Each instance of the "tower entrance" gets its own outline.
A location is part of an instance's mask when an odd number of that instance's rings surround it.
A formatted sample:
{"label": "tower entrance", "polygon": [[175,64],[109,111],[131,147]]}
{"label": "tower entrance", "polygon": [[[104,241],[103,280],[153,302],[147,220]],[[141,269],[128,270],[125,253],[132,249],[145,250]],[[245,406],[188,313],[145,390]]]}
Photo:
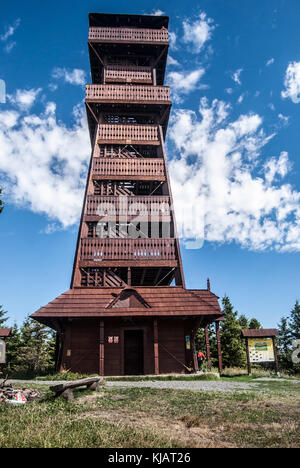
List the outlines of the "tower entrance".
{"label": "tower entrance", "polygon": [[140,375],[144,374],[144,334],[143,330],[124,330],[124,371],[125,375]]}

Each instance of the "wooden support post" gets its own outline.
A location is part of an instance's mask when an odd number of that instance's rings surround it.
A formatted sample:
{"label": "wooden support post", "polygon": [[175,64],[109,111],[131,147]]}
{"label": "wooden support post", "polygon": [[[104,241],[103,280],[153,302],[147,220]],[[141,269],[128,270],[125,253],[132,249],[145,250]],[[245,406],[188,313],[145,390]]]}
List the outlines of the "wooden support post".
{"label": "wooden support post", "polygon": [[69,349],[70,337],[70,322],[67,321],[64,326],[64,330],[62,334],[61,335],[61,343],[59,365],[59,371],[62,372],[65,370],[65,360],[67,356],[67,350]]}
{"label": "wooden support post", "polygon": [[59,372],[60,370],[61,362],[62,340],[62,333],[58,331],[56,331],[56,335],[55,352],[55,372]]}
{"label": "wooden support post", "polygon": [[220,333],[220,329],[219,322],[215,322],[216,330],[217,345],[218,355],[218,366],[220,375],[222,374],[223,370],[222,353],[221,344]]}
{"label": "wooden support post", "polygon": [[127,283],[128,286],[131,286],[131,267],[128,267]]}
{"label": "wooden support post", "polygon": [[154,363],[155,375],[158,375],[159,373],[159,351],[158,332],[158,323],[157,319],[154,319],[153,325],[154,327]]}
{"label": "wooden support post", "polygon": [[205,328],[205,334],[206,346],[206,350],[208,370],[211,371],[211,355],[210,350],[209,333],[209,327],[208,324]]}
{"label": "wooden support post", "polygon": [[152,70],[153,74],[153,86],[156,86],[157,85],[156,74],[156,68],[153,68],[153,72]]}
{"label": "wooden support post", "polygon": [[275,338],[273,335],[272,339],[274,352],[275,365],[275,369],[276,373],[278,376],[280,375],[279,370],[278,358],[276,346]]}
{"label": "wooden support post", "polygon": [[197,351],[195,345],[195,336],[197,332],[198,328],[197,325],[196,325],[191,334],[191,345],[193,362],[194,372],[198,372],[199,368],[198,366]]}
{"label": "wooden support post", "polygon": [[104,345],[105,341],[104,334],[104,320],[100,320],[100,336],[99,355],[99,374],[102,376],[104,376]]}
{"label": "wooden support post", "polygon": [[56,372],[60,372],[62,367],[62,362],[64,343],[64,334],[61,332],[59,332],[59,349],[56,363],[55,368]]}
{"label": "wooden support post", "polygon": [[245,339],[246,347],[247,363],[248,375],[250,376],[252,372],[251,371],[251,363],[250,358],[249,347],[248,338]]}

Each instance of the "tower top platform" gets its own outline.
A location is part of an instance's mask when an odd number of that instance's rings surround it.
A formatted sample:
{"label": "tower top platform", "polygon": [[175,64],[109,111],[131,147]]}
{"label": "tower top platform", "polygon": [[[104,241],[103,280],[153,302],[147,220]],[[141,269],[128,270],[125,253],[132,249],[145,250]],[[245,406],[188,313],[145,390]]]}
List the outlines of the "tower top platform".
{"label": "tower top platform", "polygon": [[168,29],[169,20],[169,16],[161,16],[139,15],[117,14],[95,13],[89,13],[89,27],[127,27],[155,29],[159,29],[164,28]]}

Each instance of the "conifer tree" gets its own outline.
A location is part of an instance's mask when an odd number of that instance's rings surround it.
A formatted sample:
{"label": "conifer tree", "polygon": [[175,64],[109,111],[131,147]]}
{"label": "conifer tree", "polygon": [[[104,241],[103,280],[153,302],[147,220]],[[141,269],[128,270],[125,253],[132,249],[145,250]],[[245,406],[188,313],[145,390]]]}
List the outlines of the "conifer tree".
{"label": "conifer tree", "polygon": [[0,305],[0,328],[5,328],[5,325],[8,319],[8,317],[6,317],[7,313],[8,312],[4,310],[2,305]]}
{"label": "conifer tree", "polygon": [[51,370],[54,364],[53,357],[54,352],[53,339],[53,335],[47,327],[29,318],[25,319],[20,331],[20,344],[17,359],[17,365],[19,372],[28,375],[38,375],[47,371]]}
{"label": "conifer tree", "polygon": [[249,323],[249,329],[258,330],[262,328],[262,326],[261,324],[256,318],[252,318]]}
{"label": "conifer tree", "polygon": [[221,324],[221,337],[222,351],[223,363],[225,367],[244,367],[246,364],[246,355],[245,346],[241,334],[242,328],[238,317],[238,313],[234,311],[233,305],[231,303],[229,298],[226,294],[222,300],[224,316],[224,320]]}
{"label": "conifer tree", "polygon": [[278,353],[278,357],[281,367],[287,370],[292,368],[292,364],[291,357],[292,343],[291,330],[289,324],[289,319],[286,317],[282,317],[278,326],[278,330],[279,334],[277,340]]}
{"label": "conifer tree", "polygon": [[290,329],[291,337],[294,340],[300,339],[300,305],[298,300],[297,300],[294,307],[291,312],[290,314],[289,325]]}
{"label": "conifer tree", "polygon": [[20,338],[20,332],[16,322],[11,329],[11,334],[9,338],[6,343],[6,359],[7,361],[6,366],[6,370],[9,376],[13,376],[18,370],[18,357],[21,343]]}
{"label": "conifer tree", "polygon": [[239,323],[242,329],[248,329],[249,327],[249,322],[246,316],[245,315],[241,315],[239,318]]}
{"label": "conifer tree", "polygon": [[[289,325],[291,338],[292,352],[296,349],[294,347],[296,341],[300,340],[300,305],[298,300],[297,300],[294,307],[291,312],[290,315]],[[291,355],[291,364],[293,372],[298,373],[300,372],[300,363],[296,364],[293,360]],[[296,344],[297,348],[299,348],[299,344]]]}

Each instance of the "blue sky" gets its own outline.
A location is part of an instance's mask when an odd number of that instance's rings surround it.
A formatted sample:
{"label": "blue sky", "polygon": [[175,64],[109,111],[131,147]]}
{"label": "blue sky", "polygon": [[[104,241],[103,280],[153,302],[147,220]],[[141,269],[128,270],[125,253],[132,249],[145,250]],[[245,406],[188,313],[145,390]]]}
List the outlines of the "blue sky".
{"label": "blue sky", "polygon": [[[265,327],[276,326],[281,316],[287,314],[299,296],[300,218],[300,161],[299,154],[300,80],[300,40],[298,31],[300,8],[298,0],[249,1],[204,0],[200,2],[164,1],[123,2],[55,1],[48,3],[28,0],[2,4],[0,22],[0,78],[6,82],[6,103],[0,103],[0,184],[4,189],[5,208],[0,218],[0,301],[9,312],[11,320],[21,322],[25,316],[53,299],[69,287],[87,164],[90,154],[89,138],[83,109],[84,83],[90,81],[87,47],[88,11],[114,13],[164,13],[170,16],[170,57],[166,78],[172,88],[173,104],[167,143],[170,170],[180,232],[182,232],[182,251],[187,287],[204,288],[209,275],[213,291],[220,296],[227,292],[238,312],[260,319]],[[192,237],[190,232],[183,231],[183,201],[199,210],[199,222],[190,228],[196,237],[205,240],[201,249],[187,249],[187,239]]]}

